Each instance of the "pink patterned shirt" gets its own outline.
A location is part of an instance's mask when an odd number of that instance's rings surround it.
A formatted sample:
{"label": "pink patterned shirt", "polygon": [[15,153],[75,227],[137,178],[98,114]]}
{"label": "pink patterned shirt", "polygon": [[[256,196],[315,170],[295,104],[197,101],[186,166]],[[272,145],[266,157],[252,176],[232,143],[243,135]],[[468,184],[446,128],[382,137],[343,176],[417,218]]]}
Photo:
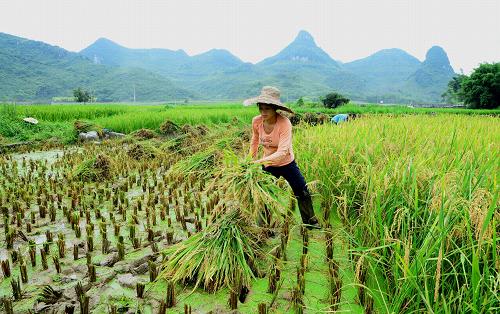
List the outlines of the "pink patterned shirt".
{"label": "pink patterned shirt", "polygon": [[257,157],[258,148],[259,144],[263,146],[264,156],[263,158],[258,160],[268,166],[283,166],[288,164],[294,160],[294,155],[292,147],[292,125],[288,118],[285,117],[278,113],[276,123],[271,133],[267,134],[264,129],[263,124],[263,119],[261,115],[254,117],[252,121],[252,129],[253,129],[251,142],[250,153],[254,159]]}

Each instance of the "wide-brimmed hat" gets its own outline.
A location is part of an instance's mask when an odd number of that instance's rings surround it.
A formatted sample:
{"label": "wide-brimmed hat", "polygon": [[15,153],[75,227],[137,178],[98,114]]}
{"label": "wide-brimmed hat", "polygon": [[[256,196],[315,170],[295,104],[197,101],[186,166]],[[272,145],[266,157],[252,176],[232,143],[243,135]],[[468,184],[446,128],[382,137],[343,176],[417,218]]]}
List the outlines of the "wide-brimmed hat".
{"label": "wide-brimmed hat", "polygon": [[275,87],[271,86],[264,86],[261,91],[259,96],[247,99],[243,103],[244,106],[248,106],[260,103],[273,105],[277,107],[277,109],[293,113],[293,111],[280,101],[280,90]]}

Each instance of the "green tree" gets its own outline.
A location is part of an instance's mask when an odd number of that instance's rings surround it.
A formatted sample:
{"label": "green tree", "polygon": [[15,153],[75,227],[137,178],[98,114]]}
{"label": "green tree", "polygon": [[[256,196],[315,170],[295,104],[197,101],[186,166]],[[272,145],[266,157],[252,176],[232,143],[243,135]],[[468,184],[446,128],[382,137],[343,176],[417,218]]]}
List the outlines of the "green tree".
{"label": "green tree", "polygon": [[461,85],[460,96],[468,107],[476,109],[476,108],[491,109],[498,108],[500,105],[500,62],[495,63],[484,63],[474,70],[469,77],[464,78]]}
{"label": "green tree", "polygon": [[448,83],[447,89],[441,96],[445,102],[454,103],[458,103],[463,102],[460,92],[462,84],[462,83],[467,77],[466,75],[460,74],[451,79]]}
{"label": "green tree", "polygon": [[324,106],[328,108],[335,108],[342,105],[346,104],[351,100],[338,93],[334,92],[328,94],[323,98],[321,100]]}
{"label": "green tree", "polygon": [[77,102],[81,102],[85,103],[90,101],[92,100],[92,96],[90,92],[86,90],[84,90],[79,87],[79,88],[73,90],[73,94]]}
{"label": "green tree", "polygon": [[297,100],[296,104],[299,108],[300,107],[304,106],[304,101],[303,97],[301,97]]}

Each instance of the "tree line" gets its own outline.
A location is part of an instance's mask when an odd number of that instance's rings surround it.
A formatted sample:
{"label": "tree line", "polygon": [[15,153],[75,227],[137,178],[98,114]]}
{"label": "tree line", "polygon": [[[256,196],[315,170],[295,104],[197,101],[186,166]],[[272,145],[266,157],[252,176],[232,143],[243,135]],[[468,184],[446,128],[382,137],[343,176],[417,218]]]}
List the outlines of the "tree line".
{"label": "tree line", "polygon": [[455,103],[464,103],[468,108],[477,109],[494,109],[500,107],[500,62],[495,63],[483,63],[468,76],[463,74],[460,74],[452,78],[448,84],[447,90],[443,94],[442,96],[445,101]]}

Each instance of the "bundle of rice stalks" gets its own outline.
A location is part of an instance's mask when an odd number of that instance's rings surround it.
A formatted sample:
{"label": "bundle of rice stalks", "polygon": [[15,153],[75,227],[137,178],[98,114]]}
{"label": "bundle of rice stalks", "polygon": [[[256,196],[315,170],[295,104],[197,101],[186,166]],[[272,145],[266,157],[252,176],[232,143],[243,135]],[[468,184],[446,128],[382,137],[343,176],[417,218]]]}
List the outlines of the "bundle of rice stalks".
{"label": "bundle of rice stalks", "polygon": [[161,153],[155,146],[148,142],[140,142],[132,145],[130,149],[126,153],[132,158],[136,160],[145,159],[152,159],[162,154]]}
{"label": "bundle of rice stalks", "polygon": [[131,144],[138,142],[136,141],[138,140],[129,134],[125,136],[116,140],[116,142],[118,145]]}
{"label": "bundle of rice stalks", "polygon": [[[237,132],[236,133],[233,138],[231,142],[231,148],[235,151],[242,151],[245,147],[245,146],[250,144],[251,136],[252,136],[252,132],[250,127],[248,127],[241,131]],[[246,151],[249,149],[245,149]]]}
{"label": "bundle of rice stalks", "polygon": [[83,132],[85,133],[91,131],[96,131],[99,137],[102,138],[104,137],[104,132],[102,127],[94,123],[89,121],[79,120],[75,120],[74,125],[74,129],[76,134],[82,133]]}
{"label": "bundle of rice stalks", "polygon": [[301,114],[297,113],[281,112],[281,114],[289,119],[292,124],[292,125],[296,125],[300,123],[301,119]]}
{"label": "bundle of rice stalks", "polygon": [[94,126],[95,126],[92,122],[79,120],[76,120],[74,123],[74,127],[75,131],[79,133],[82,132],[86,132],[94,130]]}
{"label": "bundle of rice stalks", "polygon": [[150,139],[154,137],[155,137],[155,135],[154,131],[147,129],[140,129],[131,133],[135,138],[142,139]]}
{"label": "bundle of rice stalks", "polygon": [[330,121],[330,117],[327,115],[323,113],[321,113],[317,115],[317,123],[320,124],[328,123]]}
{"label": "bundle of rice stalks", "polygon": [[307,123],[311,125],[316,125],[318,121],[317,116],[315,113],[311,112],[307,112],[302,116],[302,120]]}
{"label": "bundle of rice stalks", "polygon": [[185,134],[196,136],[200,134],[197,128],[194,127],[188,124],[184,124],[181,128],[181,132]]}
{"label": "bundle of rice stalks", "polygon": [[298,125],[300,122],[302,118],[302,115],[298,113],[295,113],[294,115],[289,118],[293,126],[294,125]]}
{"label": "bundle of rice stalks", "polygon": [[196,126],[196,130],[197,129],[199,134],[201,135],[205,135],[209,132],[209,128],[203,124],[199,124],[201,125]]}
{"label": "bundle of rice stalks", "polygon": [[189,134],[182,134],[169,139],[159,146],[161,151],[166,153],[170,155],[178,155],[184,157],[188,157],[195,153],[207,145],[203,141],[199,141],[198,138],[193,136]]}
{"label": "bundle of rice stalks", "polygon": [[[185,157],[169,169],[171,175],[175,176],[184,175],[188,173],[194,175],[199,178],[203,177],[204,178],[212,177],[215,170],[221,162],[224,150],[232,146],[234,138],[229,136],[225,137],[221,135],[223,137],[218,139],[215,143],[207,147],[203,143],[199,143],[200,147],[196,147],[198,150],[194,153]],[[213,143],[213,138],[208,142]]]}
{"label": "bundle of rice stalks", "polygon": [[177,136],[164,142],[160,147],[160,150],[167,153],[177,152],[181,149],[183,141],[185,137],[184,135],[180,136]]}
{"label": "bundle of rice stalks", "polygon": [[178,125],[173,122],[169,120],[166,120],[160,127],[160,132],[162,135],[171,136],[177,134],[180,128]]}
{"label": "bundle of rice stalks", "polygon": [[290,191],[280,188],[275,177],[263,171],[261,165],[254,163],[247,159],[241,161],[234,152],[225,149],[224,154],[224,163],[215,174],[215,178],[212,183],[218,189],[224,191],[228,199],[238,200],[242,209],[247,217],[251,217],[254,221],[258,221],[266,211],[275,217],[282,217],[286,212],[287,203],[290,198]]}
{"label": "bundle of rice stalks", "polygon": [[78,180],[83,181],[102,181],[111,178],[111,163],[109,158],[106,155],[100,154],[93,158],[84,161],[77,166],[72,175],[72,177]]}
{"label": "bundle of rice stalks", "polygon": [[245,127],[244,129],[236,133],[236,138],[239,138],[244,141],[250,142],[252,134],[252,129],[249,127]]}
{"label": "bundle of rice stalks", "polygon": [[183,159],[177,163],[169,170],[172,175],[193,174],[199,177],[205,177],[212,172],[215,167],[216,163],[220,158],[221,153],[218,145],[214,145],[206,149],[201,150]]}
{"label": "bundle of rice stalks", "polygon": [[184,283],[194,283],[195,289],[201,285],[207,292],[214,292],[223,287],[232,287],[237,283],[248,287],[256,274],[255,263],[260,254],[258,250],[258,233],[256,228],[252,226],[239,209],[234,208],[214,223],[210,225],[203,231],[167,249],[166,253],[171,257],[163,263],[163,269],[158,278],[166,279]]}

